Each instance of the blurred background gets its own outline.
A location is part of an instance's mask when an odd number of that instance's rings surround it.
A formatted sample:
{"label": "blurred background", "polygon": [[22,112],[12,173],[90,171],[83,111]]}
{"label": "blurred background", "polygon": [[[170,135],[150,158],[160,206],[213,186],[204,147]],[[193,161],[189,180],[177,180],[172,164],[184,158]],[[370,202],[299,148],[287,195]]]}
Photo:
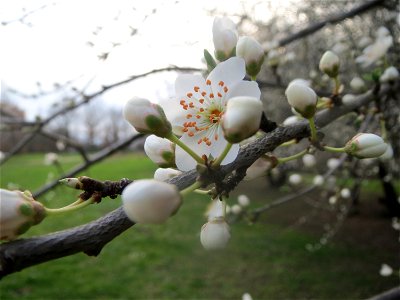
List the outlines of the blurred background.
{"label": "blurred background", "polygon": [[[284,95],[287,84],[297,78],[307,80],[320,96],[331,95],[332,83],[318,69],[319,59],[326,50],[332,50],[340,57],[343,94],[358,94],[374,87],[373,74],[390,65],[399,66],[399,7],[397,1],[338,1],[330,0],[308,1],[257,1],[34,1],[4,1],[0,4],[1,64],[1,99],[0,188],[30,190],[48,207],[60,207],[72,202],[80,193],[57,185],[58,178],[85,175],[101,180],[152,178],[157,167],[143,152],[143,139],[135,138],[135,133],[122,117],[122,106],[133,96],[145,97],[156,103],[174,97],[174,81],[181,72],[205,72],[203,49],[213,53],[212,25],[215,16],[226,16],[235,22],[240,36],[247,35],[254,37],[263,45],[266,56],[259,83],[262,88],[265,115],[280,126],[292,113]],[[206,252],[200,245],[199,234],[210,199],[202,195],[190,195],[177,214],[163,226],[136,225],[108,244],[96,258],[79,254],[29,268],[1,279],[0,294],[2,299],[239,299],[247,292],[254,299],[354,299],[367,298],[399,285],[399,191],[399,108],[397,95],[384,114],[389,128],[388,138],[395,152],[391,161],[373,160],[346,160],[335,166],[340,156],[319,152],[314,155],[315,163],[298,160],[263,174],[255,180],[242,182],[229,200],[232,239],[224,252]],[[87,223],[120,206],[120,199],[106,199],[100,204],[70,215],[50,218],[26,233],[24,237],[41,235]],[[369,108],[349,114],[323,129],[329,144],[340,146],[355,134],[361,125],[374,133],[380,129],[378,117],[368,117]],[[384,25],[394,40],[384,60],[366,68],[354,63],[365,47],[374,43],[378,29]],[[276,150],[276,155],[288,156],[305,147],[305,143]],[[362,77],[366,87],[356,92],[349,84],[354,77]],[[301,192],[314,183],[317,175],[324,175],[325,181],[308,193]],[[296,33],[330,19],[315,31],[295,37]],[[244,194],[251,200],[249,205],[238,202],[238,196]],[[294,173],[300,175],[300,182],[290,179]],[[368,3],[369,7],[359,12],[351,13]],[[253,213],[261,209],[256,219]]]}

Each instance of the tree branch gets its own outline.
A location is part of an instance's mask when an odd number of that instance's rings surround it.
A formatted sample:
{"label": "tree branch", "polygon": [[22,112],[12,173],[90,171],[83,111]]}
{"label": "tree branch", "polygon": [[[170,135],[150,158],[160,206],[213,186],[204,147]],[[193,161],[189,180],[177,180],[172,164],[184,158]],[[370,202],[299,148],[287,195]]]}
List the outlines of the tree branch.
{"label": "tree branch", "polygon": [[[98,255],[104,245],[133,225],[123,212],[121,207],[101,218],[85,225],[39,237],[18,240],[0,245],[0,277],[19,271],[27,267],[51,260],[81,252],[91,255]],[[249,166],[262,155],[273,150],[281,144],[294,138],[304,138],[310,136],[309,128],[307,122],[299,122],[287,127],[279,127],[240,150],[239,154],[236,160],[217,171],[222,178],[237,169]],[[387,93],[391,90],[392,86],[384,85],[379,91],[370,91],[358,97],[352,105],[336,107],[319,112],[316,116],[316,124],[320,128],[361,106],[365,105],[374,99]],[[192,170],[172,179],[170,183],[175,184],[181,190],[187,187],[195,181],[198,175],[196,171]]]}

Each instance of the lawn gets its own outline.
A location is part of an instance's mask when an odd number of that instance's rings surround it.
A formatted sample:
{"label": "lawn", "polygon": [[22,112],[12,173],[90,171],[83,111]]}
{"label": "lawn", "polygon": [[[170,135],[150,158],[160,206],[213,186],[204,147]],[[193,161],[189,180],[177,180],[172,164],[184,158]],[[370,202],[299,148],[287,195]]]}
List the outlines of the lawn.
{"label": "lawn", "polygon": [[[199,231],[205,220],[203,214],[208,202],[207,196],[193,194],[186,198],[179,212],[165,224],[161,226],[136,225],[107,245],[98,257],[94,258],[79,254],[32,267],[2,279],[0,289],[1,299],[232,299],[240,299],[243,293],[248,292],[256,299],[358,299],[368,297],[397,285],[398,277],[381,277],[379,273],[380,265],[386,263],[398,268],[397,254],[392,251],[396,244],[396,235],[391,228],[389,219],[379,218],[364,220],[369,227],[361,229],[385,237],[383,244],[371,241],[362,242],[356,237],[352,239],[340,238],[355,229],[344,226],[336,238],[316,252],[306,251],[306,245],[316,243],[322,234],[310,227],[288,226],[303,214],[308,214],[307,207],[298,202],[289,204],[270,211],[257,223],[237,222],[231,225],[232,236],[229,246],[222,252],[205,252],[199,243]],[[15,156],[1,168],[1,188],[11,185],[34,190],[51,178],[50,173],[57,174],[54,166],[43,166],[43,154]],[[121,154],[112,157],[83,173],[97,179],[150,178],[157,167],[141,154]],[[68,215],[49,218],[25,234],[26,237],[64,229],[96,219],[120,205],[120,198],[113,200],[107,199],[101,203]],[[253,208],[280,195],[279,191],[270,190],[263,180],[251,185],[242,185],[236,194],[249,191]],[[61,186],[39,199],[52,208],[72,202],[79,192]],[[79,162],[79,157],[65,154],[60,160],[66,170]],[[382,232],[377,232],[382,228],[388,228]],[[323,222],[316,227],[323,228]]]}

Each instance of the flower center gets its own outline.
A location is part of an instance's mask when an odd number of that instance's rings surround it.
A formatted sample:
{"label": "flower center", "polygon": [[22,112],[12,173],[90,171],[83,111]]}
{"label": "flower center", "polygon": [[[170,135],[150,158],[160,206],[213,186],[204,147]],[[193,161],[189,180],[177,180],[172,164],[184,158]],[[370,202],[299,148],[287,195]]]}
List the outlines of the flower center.
{"label": "flower center", "polygon": [[225,97],[229,89],[228,88],[223,81],[220,81],[217,86],[213,89],[211,80],[207,80],[205,85],[209,86],[209,92],[201,90],[199,86],[194,86],[192,91],[188,92],[185,98],[180,100],[180,104],[183,110],[187,111],[186,118],[188,120],[183,123],[183,132],[187,134],[190,138],[202,132],[205,132],[204,137],[198,139],[198,144],[204,143],[209,146],[211,146],[213,140],[218,141],[218,129],[221,118],[224,113],[226,106],[226,102]]}

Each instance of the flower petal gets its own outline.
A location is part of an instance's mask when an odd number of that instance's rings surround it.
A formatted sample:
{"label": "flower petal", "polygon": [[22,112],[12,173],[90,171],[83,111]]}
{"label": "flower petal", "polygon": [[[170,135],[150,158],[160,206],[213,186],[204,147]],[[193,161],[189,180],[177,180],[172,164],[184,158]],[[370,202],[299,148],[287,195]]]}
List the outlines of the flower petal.
{"label": "flower petal", "polygon": [[175,90],[177,98],[188,95],[186,94],[189,93],[195,93],[194,88],[196,86],[200,88],[200,90],[204,90],[208,91],[204,78],[200,75],[187,74],[183,74],[183,75],[178,76],[175,82]]}
{"label": "flower petal", "polygon": [[226,97],[228,99],[239,96],[243,96],[254,97],[258,99],[260,99],[261,93],[257,83],[253,81],[241,81],[231,87]]}
{"label": "flower petal", "polygon": [[[218,135],[219,137],[217,141],[214,140],[212,145],[211,154],[214,158],[215,159],[222,153],[226,146],[228,142],[225,139],[223,133],[221,125],[218,129]],[[238,154],[240,148],[239,144],[234,144],[224,159],[221,164],[224,165],[229,163],[235,160]]]}
{"label": "flower petal", "polygon": [[183,110],[179,103],[176,99],[166,99],[164,100],[160,100],[159,104],[163,109],[166,116],[169,122],[171,123],[173,132],[178,135],[182,135],[183,124],[186,120],[186,116],[183,112]]}
{"label": "flower petal", "polygon": [[[202,132],[190,138],[186,133],[179,139],[183,142],[197,154],[201,157],[204,153],[208,157],[210,153],[211,148],[204,143],[198,144],[197,141],[201,138],[206,136],[204,132]],[[194,169],[198,163],[180,147],[177,144],[175,154],[176,165],[179,170],[184,171],[188,171]]]}
{"label": "flower petal", "polygon": [[212,85],[212,89],[215,91],[218,90],[218,85],[220,81],[224,81],[225,85],[229,87],[234,84],[240,81],[244,78],[246,73],[245,68],[245,61],[241,58],[233,57],[223,62],[219,63],[209,75],[207,79],[211,81]]}

